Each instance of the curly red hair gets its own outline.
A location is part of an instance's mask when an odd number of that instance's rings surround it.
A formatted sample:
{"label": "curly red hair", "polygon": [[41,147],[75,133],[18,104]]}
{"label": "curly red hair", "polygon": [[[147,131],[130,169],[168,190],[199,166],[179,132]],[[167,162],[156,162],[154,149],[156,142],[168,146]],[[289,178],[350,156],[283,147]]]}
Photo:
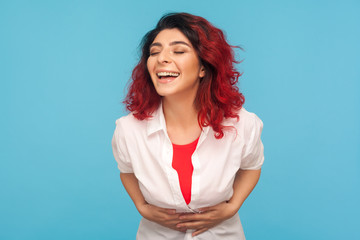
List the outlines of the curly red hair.
{"label": "curly red hair", "polygon": [[141,59],[132,72],[132,80],[125,101],[126,107],[137,119],[142,120],[149,118],[152,114],[159,106],[161,98],[157,93],[153,84],[147,68],[147,60],[150,54],[149,49],[151,44],[159,32],[165,29],[170,29],[177,28],[187,37],[193,46],[197,53],[201,63],[205,69],[205,75],[201,80],[195,101],[195,105],[198,111],[198,120],[200,127],[211,126],[215,133],[215,137],[219,139],[224,136],[224,127],[223,122],[224,118],[239,118],[238,113],[244,102],[245,98],[236,85],[241,74],[235,69],[234,64],[239,63],[235,59],[233,47],[228,44],[222,31],[215,27],[204,18],[186,13],[172,13],[163,16],[159,21],[155,28],[147,33],[144,37],[141,43],[142,51]]}

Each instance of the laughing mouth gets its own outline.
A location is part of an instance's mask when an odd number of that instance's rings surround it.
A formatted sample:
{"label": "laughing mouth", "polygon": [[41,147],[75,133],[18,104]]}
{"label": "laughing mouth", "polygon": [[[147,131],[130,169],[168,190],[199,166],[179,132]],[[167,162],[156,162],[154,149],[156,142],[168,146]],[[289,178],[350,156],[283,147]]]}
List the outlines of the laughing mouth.
{"label": "laughing mouth", "polygon": [[175,77],[175,78],[179,76],[180,74],[181,73],[173,72],[159,72],[156,74],[160,79],[164,77],[164,78],[169,77]]}

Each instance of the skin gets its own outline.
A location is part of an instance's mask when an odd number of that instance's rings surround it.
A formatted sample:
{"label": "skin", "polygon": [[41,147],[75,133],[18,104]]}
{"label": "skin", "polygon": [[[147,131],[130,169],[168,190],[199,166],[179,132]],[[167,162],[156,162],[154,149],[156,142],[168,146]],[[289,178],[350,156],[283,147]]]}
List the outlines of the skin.
{"label": "skin", "polygon": [[[201,130],[197,120],[197,112],[194,103],[200,80],[206,73],[198,58],[196,52],[190,42],[182,32],[177,29],[165,29],[158,34],[150,48],[150,56],[147,62],[147,66],[154,85],[157,92],[162,97],[163,105],[163,109],[168,135],[172,143],[179,144],[186,144],[195,140],[200,136]],[[145,218],[168,228],[184,232],[188,229],[194,229],[193,236],[200,234],[235,215],[238,211],[259,180],[261,170],[239,170],[236,175],[235,180],[233,185],[234,191],[232,198],[225,202],[222,202],[216,205],[200,209],[201,213],[192,214],[176,213],[174,209],[167,209],[158,207],[147,203],[140,191],[138,181],[134,174],[130,173],[121,173],[120,178],[125,188],[135,205],[140,214]],[[175,72],[180,74],[177,78],[160,79],[157,75],[158,71],[169,72]]]}
{"label": "skin", "polygon": [[[205,75],[205,70],[201,65],[195,50],[190,42],[182,32],[176,29],[165,29],[157,35],[150,47],[150,56],[147,61],[147,67],[157,93],[167,99],[172,98],[181,99],[182,102],[185,99],[191,100],[195,98],[199,84],[199,80]],[[175,72],[181,74],[175,79],[165,83],[162,82],[156,74],[158,71]]]}
{"label": "skin", "polygon": [[[199,137],[201,132],[197,118],[197,111],[194,106],[194,102],[201,78],[205,76],[205,71],[199,60],[195,50],[190,42],[182,32],[176,29],[165,29],[159,33],[153,42],[150,48],[150,56],[147,62],[147,67],[156,90],[159,95],[163,97],[163,110],[166,122],[168,135],[173,144],[186,144],[193,141]],[[180,74],[177,78],[165,83],[161,82],[156,74],[158,71],[175,72]]]}
{"label": "skin", "polygon": [[195,214],[184,214],[180,216],[181,221],[182,220],[186,222],[176,224],[179,229],[187,228],[185,229],[195,229],[195,232],[191,235],[195,236],[215,226],[223,221],[228,219],[235,215],[239,210],[245,200],[252,191],[256,185],[260,177],[261,169],[257,170],[238,170],[233,186],[234,192],[232,197],[228,202],[223,202],[217,205],[200,209],[203,213]]}
{"label": "skin", "polygon": [[259,180],[261,170],[238,170],[233,186],[234,192],[232,197],[229,201],[220,203],[213,206],[200,209],[201,213],[193,214],[186,214],[176,213],[174,209],[161,208],[147,203],[144,198],[139,188],[138,181],[133,173],[121,173],[120,177],[125,188],[135,205],[140,214],[145,218],[149,220],[157,223],[165,227],[183,232],[187,229],[194,229],[193,237],[202,233],[235,215],[238,211]]}

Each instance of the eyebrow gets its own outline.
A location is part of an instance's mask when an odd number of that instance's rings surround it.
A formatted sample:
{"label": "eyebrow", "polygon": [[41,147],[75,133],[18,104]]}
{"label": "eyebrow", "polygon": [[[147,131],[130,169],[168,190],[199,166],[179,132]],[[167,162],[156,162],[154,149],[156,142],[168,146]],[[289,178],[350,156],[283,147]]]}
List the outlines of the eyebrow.
{"label": "eyebrow", "polygon": [[[169,44],[171,46],[180,44],[185,45],[189,47],[191,47],[189,44],[183,41],[174,41]],[[150,45],[150,48],[154,46],[158,46],[161,47],[162,45],[161,43],[157,42],[153,43]]]}

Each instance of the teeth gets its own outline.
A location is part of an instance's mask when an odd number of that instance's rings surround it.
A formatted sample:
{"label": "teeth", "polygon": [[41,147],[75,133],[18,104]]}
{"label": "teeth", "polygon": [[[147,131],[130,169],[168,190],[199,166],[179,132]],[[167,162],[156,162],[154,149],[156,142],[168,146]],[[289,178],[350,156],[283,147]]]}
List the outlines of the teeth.
{"label": "teeth", "polygon": [[157,73],[157,76],[162,77],[168,76],[172,76],[176,77],[180,75],[179,73],[171,72],[161,72]]}

